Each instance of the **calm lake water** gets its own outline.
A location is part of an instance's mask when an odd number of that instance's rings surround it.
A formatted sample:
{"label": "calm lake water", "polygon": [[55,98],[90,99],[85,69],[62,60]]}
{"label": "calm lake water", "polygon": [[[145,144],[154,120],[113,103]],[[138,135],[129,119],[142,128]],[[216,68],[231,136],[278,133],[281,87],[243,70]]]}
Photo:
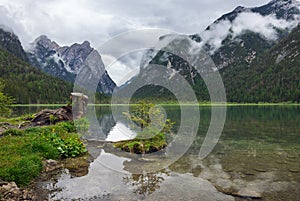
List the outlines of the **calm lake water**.
{"label": "calm lake water", "polygon": [[[89,140],[87,144],[89,152],[93,158],[89,168],[88,174],[81,177],[74,177],[69,174],[68,170],[64,170],[56,179],[43,185],[53,192],[49,195],[52,200],[174,200],[242,200],[244,199],[227,195],[221,192],[240,192],[251,195],[254,193],[261,194],[264,200],[300,200],[300,106],[236,106],[228,107],[226,122],[220,139],[211,153],[203,160],[199,159],[199,152],[208,129],[210,122],[211,114],[210,107],[200,107],[200,121],[198,131],[191,145],[184,155],[175,161],[171,161],[162,155],[136,156],[114,150],[111,146],[103,146],[102,141],[114,141],[133,138],[135,134],[126,120],[121,116],[113,116],[110,107],[95,107],[97,122],[92,122],[89,134],[83,137]],[[168,118],[175,122],[173,130],[175,137],[181,122],[181,115],[180,108],[175,106],[164,106]],[[27,108],[26,112],[40,110],[41,108]],[[90,107],[90,119],[95,111]],[[17,113],[22,113],[23,108],[19,107]]]}

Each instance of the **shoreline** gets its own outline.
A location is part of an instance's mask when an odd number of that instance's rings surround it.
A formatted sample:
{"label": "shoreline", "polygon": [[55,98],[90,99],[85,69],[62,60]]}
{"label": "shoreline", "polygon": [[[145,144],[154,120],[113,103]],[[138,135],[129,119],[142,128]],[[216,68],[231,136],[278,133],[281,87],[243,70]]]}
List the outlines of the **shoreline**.
{"label": "shoreline", "polygon": [[[232,103],[229,102],[225,103],[201,103],[197,104],[185,103],[181,104],[175,103],[154,103],[156,104],[164,106],[181,106],[179,105],[186,106],[197,106],[195,105],[202,106],[229,106],[227,107],[236,106],[300,106],[300,103],[284,103],[286,102],[280,103]],[[57,107],[63,106],[66,104],[14,104],[9,107]],[[126,106],[127,104],[88,104],[88,106]],[[129,104],[129,105],[133,106],[138,104]]]}

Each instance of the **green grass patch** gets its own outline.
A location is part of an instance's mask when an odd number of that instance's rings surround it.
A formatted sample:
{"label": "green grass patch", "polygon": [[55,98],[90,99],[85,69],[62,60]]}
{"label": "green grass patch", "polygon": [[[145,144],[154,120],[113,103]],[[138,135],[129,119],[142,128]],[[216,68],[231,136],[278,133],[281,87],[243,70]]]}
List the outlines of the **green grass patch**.
{"label": "green grass patch", "polygon": [[14,181],[21,186],[28,185],[33,179],[37,177],[42,170],[42,160],[47,159],[58,159],[78,156],[86,152],[85,146],[79,135],[76,132],[76,128],[73,122],[62,122],[55,125],[40,127],[34,127],[23,130],[13,129],[6,130],[0,138],[0,179],[7,181]]}
{"label": "green grass patch", "polygon": [[57,107],[55,106],[59,107],[67,105],[65,104],[13,104],[12,107]]}
{"label": "green grass patch", "polygon": [[0,117],[0,124],[3,123],[8,123],[12,125],[18,125],[25,122],[28,122],[35,117],[34,116],[33,114],[25,114],[27,115],[23,115],[18,117],[8,118],[4,117]]}

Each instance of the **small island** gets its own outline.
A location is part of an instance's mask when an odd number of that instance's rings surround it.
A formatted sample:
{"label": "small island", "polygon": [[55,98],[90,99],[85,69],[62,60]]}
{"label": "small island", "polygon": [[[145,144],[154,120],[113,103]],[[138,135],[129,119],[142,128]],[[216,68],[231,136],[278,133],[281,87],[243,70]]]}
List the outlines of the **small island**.
{"label": "small island", "polygon": [[167,142],[171,135],[171,130],[174,123],[169,119],[164,119],[164,116],[160,108],[154,107],[154,104],[146,101],[141,101],[136,104],[132,106],[132,109],[130,113],[123,113],[128,119],[132,120],[139,129],[139,131],[134,139],[130,140],[119,141],[114,143],[114,147],[119,148],[124,151],[137,154],[144,154],[156,152],[161,150],[165,148],[168,144]]}

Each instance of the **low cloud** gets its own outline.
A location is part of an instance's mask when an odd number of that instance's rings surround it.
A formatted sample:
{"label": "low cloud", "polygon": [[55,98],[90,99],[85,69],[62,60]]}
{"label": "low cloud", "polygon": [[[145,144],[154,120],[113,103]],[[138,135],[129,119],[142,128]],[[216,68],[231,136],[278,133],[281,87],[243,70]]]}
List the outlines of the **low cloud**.
{"label": "low cloud", "polygon": [[116,59],[116,58],[110,55],[102,55],[102,59],[106,67],[106,69],[111,78],[114,80],[118,87],[119,86],[120,86],[133,77],[139,73],[139,65],[142,53],[137,53],[133,54],[130,54],[125,56],[121,58]]}
{"label": "low cloud", "polygon": [[[30,42],[40,35],[44,34],[61,45],[70,45],[76,42],[79,43],[86,40],[90,41],[92,46],[96,48],[108,40],[121,33],[138,29],[151,28],[156,28],[167,29],[175,32],[187,34],[198,33],[223,14],[231,11],[237,6],[241,5],[247,7],[262,5],[270,0],[229,0],[225,2],[224,0],[216,0],[206,1],[192,0],[188,1],[182,0],[168,0],[164,1],[158,0],[149,1],[133,0],[129,1],[117,0],[63,0],[65,1],[57,0],[0,0],[0,23],[12,28],[19,37],[22,43],[23,47],[28,48]],[[117,62],[108,70],[111,77],[120,77],[126,72],[134,67],[139,70],[139,65],[136,66],[130,59],[122,63],[121,61]],[[127,46],[132,46],[132,41],[128,41],[128,43],[120,44],[110,48],[123,49]],[[104,58],[104,54],[112,56],[114,55],[99,52]],[[221,28],[218,32],[222,32]]]}
{"label": "low cloud", "polygon": [[209,44],[212,48],[211,53],[212,53],[222,46],[222,41],[230,35],[234,38],[238,36],[246,31],[251,31],[259,34],[268,40],[276,40],[278,37],[276,29],[291,29],[297,25],[297,21],[288,21],[281,19],[276,19],[275,15],[263,16],[257,13],[246,12],[244,13],[240,13],[233,22],[228,21],[230,20],[225,20],[211,26],[209,30],[202,32],[200,35],[203,41],[202,44]]}

